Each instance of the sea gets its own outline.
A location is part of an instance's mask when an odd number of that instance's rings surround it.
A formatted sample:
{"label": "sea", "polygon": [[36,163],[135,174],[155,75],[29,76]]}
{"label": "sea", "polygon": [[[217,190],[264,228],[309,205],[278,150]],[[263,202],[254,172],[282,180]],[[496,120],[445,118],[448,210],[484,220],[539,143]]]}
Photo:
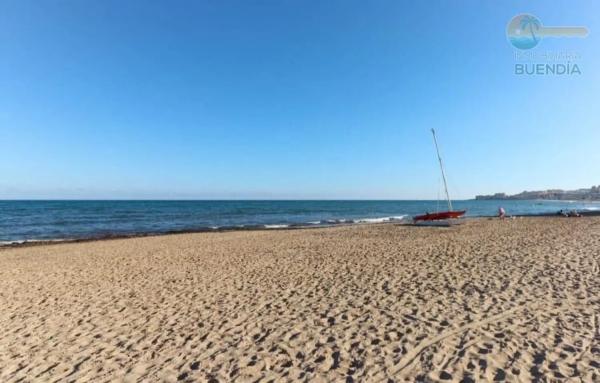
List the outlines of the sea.
{"label": "sea", "polygon": [[[200,201],[130,200],[2,200],[0,204],[0,245],[12,245],[21,243],[41,241],[59,241],[134,236],[170,233],[232,230],[275,229],[385,222],[408,222],[412,216],[426,212],[448,210],[444,201],[407,201],[325,200],[321,201],[309,200],[284,201],[280,200],[225,201],[205,200]],[[455,210],[467,210],[466,217],[496,216],[499,207],[503,206],[508,215],[541,215],[554,214],[560,210],[600,211],[600,202],[529,200],[463,200],[452,202]]]}

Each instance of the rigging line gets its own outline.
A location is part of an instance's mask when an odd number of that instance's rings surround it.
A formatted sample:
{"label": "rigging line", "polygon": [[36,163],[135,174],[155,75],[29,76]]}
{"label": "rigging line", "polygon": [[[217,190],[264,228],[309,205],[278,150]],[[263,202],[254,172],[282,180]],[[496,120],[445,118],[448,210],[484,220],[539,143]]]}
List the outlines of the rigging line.
{"label": "rigging line", "polygon": [[442,160],[439,150],[437,141],[435,133],[435,130],[432,128],[431,130],[433,137],[439,162],[443,180],[444,182],[445,191],[448,205],[449,211],[453,211],[452,206],[448,191],[446,179]]}

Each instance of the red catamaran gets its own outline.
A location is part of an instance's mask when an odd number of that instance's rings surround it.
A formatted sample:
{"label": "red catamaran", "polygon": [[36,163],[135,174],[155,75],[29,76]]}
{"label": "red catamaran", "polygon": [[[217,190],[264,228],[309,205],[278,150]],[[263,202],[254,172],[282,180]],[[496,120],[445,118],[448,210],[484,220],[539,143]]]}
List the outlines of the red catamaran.
{"label": "red catamaran", "polygon": [[442,160],[440,154],[434,129],[431,129],[438,158],[443,179],[448,206],[448,211],[432,213],[428,213],[420,215],[413,217],[413,221],[430,221],[452,219],[458,218],[462,216],[466,213],[466,210],[462,210],[458,211],[453,210],[451,201],[449,196],[445,174]]}

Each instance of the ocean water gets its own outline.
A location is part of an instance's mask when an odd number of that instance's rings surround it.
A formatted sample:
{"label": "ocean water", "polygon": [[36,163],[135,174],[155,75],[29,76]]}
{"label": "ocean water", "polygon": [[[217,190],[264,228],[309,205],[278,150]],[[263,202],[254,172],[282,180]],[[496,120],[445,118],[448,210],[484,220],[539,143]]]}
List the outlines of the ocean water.
{"label": "ocean water", "polygon": [[[20,242],[96,238],[192,231],[206,231],[224,229],[279,228],[285,227],[329,225],[370,222],[401,221],[417,214],[447,209],[445,203],[436,201],[68,201],[59,200],[55,201],[0,201],[0,245]],[[560,201],[485,201],[468,200],[453,202],[454,209],[467,209],[467,216],[494,216],[499,206],[503,206],[509,215],[526,215],[554,213],[561,209],[600,210],[600,203],[591,203]]]}

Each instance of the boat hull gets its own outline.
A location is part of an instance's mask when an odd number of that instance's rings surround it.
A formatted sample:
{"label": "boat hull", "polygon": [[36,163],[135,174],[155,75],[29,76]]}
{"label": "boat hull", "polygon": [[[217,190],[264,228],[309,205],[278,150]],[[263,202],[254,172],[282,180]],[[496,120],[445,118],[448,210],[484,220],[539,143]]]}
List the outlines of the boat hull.
{"label": "boat hull", "polygon": [[428,213],[423,215],[419,215],[412,218],[415,221],[430,221],[450,219],[454,219],[462,216],[467,212],[464,210],[462,211],[451,211],[432,213]]}

